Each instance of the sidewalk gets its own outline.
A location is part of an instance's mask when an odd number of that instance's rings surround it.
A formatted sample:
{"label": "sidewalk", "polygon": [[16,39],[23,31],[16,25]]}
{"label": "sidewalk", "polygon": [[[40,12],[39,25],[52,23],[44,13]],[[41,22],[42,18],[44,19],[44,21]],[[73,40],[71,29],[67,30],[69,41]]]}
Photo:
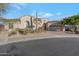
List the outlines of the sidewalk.
{"label": "sidewalk", "polygon": [[14,35],[10,37],[7,36],[7,34],[4,34],[0,35],[0,44],[3,44],[15,42],[24,41],[35,40],[49,38],[59,38],[68,37],[69,38],[74,37],[79,38],[79,34],[69,34],[62,32],[54,32],[50,31],[52,32],[47,31],[49,32],[36,33],[29,34],[25,35]]}

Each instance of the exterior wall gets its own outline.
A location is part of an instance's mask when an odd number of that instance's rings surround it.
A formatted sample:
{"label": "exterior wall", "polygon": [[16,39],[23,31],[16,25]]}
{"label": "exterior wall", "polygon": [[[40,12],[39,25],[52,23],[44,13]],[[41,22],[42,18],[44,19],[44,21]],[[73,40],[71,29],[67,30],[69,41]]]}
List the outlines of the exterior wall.
{"label": "exterior wall", "polygon": [[16,23],[14,24],[14,28],[16,28],[25,29],[28,25],[27,21],[28,21],[30,25],[30,16],[24,16],[20,18],[20,23]]}
{"label": "exterior wall", "polygon": [[0,31],[4,30],[4,25],[0,25]]}
{"label": "exterior wall", "polygon": [[48,30],[51,31],[61,31],[61,24],[59,22],[55,21],[52,21],[48,22]]}
{"label": "exterior wall", "polygon": [[7,24],[4,26],[5,30],[9,30],[9,25]]}
{"label": "exterior wall", "polygon": [[17,25],[17,23],[12,25],[14,26],[12,27],[17,28],[23,28],[23,26],[22,25],[18,23]]}
{"label": "exterior wall", "polygon": [[[42,19],[41,17],[40,21],[37,21],[37,28],[42,27],[43,27],[43,24],[46,23],[47,23],[47,19]],[[36,28],[36,22],[34,23],[33,21],[33,24]]]}
{"label": "exterior wall", "polygon": [[[33,26],[33,29],[36,29],[36,22],[35,17],[29,16],[24,16],[20,18],[20,23],[14,23],[14,28],[17,28],[24,29],[29,26]],[[41,21],[42,22],[38,21],[37,22],[37,28],[42,27],[44,23],[47,23],[47,19],[40,19]]]}
{"label": "exterior wall", "polygon": [[[14,20],[11,21],[11,20],[4,22],[7,23],[3,25],[5,26],[0,26],[1,29],[7,30],[19,28],[20,29],[24,29],[29,26],[33,26],[33,29],[36,29],[36,22],[35,17],[31,16],[24,16],[20,18],[21,19],[16,21]],[[42,27],[43,27],[44,23],[47,23],[47,19],[43,18],[40,18],[40,22],[38,19],[37,24],[37,28]],[[11,26],[8,25],[12,24],[13,25],[12,28],[10,28]]]}
{"label": "exterior wall", "polygon": [[9,25],[7,24],[3,24],[5,25],[0,25],[0,30],[9,30]]}
{"label": "exterior wall", "polygon": [[30,24],[31,24],[30,20],[30,16],[25,16],[20,19],[21,20],[21,24],[23,27],[24,28],[28,26],[27,20],[29,23]]}

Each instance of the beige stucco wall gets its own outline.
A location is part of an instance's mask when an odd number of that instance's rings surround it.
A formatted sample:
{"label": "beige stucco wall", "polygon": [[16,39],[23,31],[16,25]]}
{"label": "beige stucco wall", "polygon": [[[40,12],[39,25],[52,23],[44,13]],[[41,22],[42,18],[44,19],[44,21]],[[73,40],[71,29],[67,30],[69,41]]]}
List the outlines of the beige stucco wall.
{"label": "beige stucco wall", "polygon": [[[38,24],[37,25],[38,27],[36,28],[42,27],[44,23],[47,23],[47,19],[43,18],[41,18],[41,22],[39,21],[37,21]],[[34,26],[37,26],[35,25],[37,24],[33,23]]]}
{"label": "beige stucco wall", "polygon": [[24,16],[20,18],[20,23],[16,23],[14,24],[14,28],[18,28],[23,29],[27,27],[28,25],[26,21],[29,21],[30,24],[30,16]]}
{"label": "beige stucco wall", "polygon": [[[31,26],[31,16],[24,16],[20,18],[20,23],[16,23],[14,24],[14,28],[22,28],[23,29],[27,27],[28,26],[27,21],[28,21]],[[39,21],[37,22],[41,24],[38,24],[38,28],[43,26],[44,25],[42,24],[47,22],[47,19],[41,19],[42,22],[40,23]],[[34,23],[35,19],[35,17],[32,17],[32,24],[34,27],[35,28],[36,28],[36,24]]]}
{"label": "beige stucco wall", "polygon": [[7,24],[5,24],[4,28],[5,30],[9,30],[9,25]]}

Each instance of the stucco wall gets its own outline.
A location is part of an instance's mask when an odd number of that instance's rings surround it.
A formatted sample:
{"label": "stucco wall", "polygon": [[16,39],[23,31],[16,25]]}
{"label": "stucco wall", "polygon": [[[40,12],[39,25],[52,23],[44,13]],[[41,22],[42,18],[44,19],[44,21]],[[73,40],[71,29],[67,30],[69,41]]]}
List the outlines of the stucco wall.
{"label": "stucco wall", "polygon": [[[23,29],[27,27],[28,25],[27,20],[29,23],[30,26],[32,24],[34,29],[36,28],[36,23],[33,22],[37,21],[35,19],[35,17],[29,16],[24,16],[20,18],[20,23],[16,23],[14,24],[14,28],[22,28]],[[44,25],[42,24],[47,22],[47,19],[41,19],[41,24],[38,20],[37,23],[39,23],[38,26],[37,24],[38,28],[43,26]],[[32,23],[31,23],[31,19],[32,19]],[[31,17],[32,17],[32,18],[31,18]]]}

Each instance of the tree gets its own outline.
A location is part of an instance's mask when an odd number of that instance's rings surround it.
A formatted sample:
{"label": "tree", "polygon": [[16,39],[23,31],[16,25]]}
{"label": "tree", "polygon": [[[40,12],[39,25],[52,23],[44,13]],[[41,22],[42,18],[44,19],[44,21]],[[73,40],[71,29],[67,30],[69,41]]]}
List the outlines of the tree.
{"label": "tree", "polygon": [[1,21],[3,17],[2,17],[4,13],[5,15],[6,11],[7,7],[8,9],[9,3],[0,3],[0,19]]}
{"label": "tree", "polygon": [[6,9],[9,5],[9,3],[0,3],[0,13],[6,11]]}
{"label": "tree", "polygon": [[75,16],[68,17],[63,19],[64,26],[65,25],[79,25],[79,15],[73,15]]}

